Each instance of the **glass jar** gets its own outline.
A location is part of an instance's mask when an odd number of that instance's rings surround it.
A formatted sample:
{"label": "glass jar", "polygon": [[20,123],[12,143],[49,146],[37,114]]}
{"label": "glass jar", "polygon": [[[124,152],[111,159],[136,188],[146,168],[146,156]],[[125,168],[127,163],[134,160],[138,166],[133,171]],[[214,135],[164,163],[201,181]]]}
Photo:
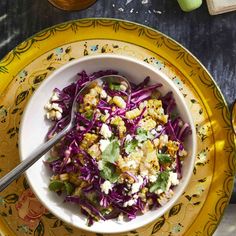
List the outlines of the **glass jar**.
{"label": "glass jar", "polygon": [[47,0],[56,7],[63,10],[73,11],[74,10],[81,10],[86,8],[90,6],[91,5],[97,1],[95,0]]}

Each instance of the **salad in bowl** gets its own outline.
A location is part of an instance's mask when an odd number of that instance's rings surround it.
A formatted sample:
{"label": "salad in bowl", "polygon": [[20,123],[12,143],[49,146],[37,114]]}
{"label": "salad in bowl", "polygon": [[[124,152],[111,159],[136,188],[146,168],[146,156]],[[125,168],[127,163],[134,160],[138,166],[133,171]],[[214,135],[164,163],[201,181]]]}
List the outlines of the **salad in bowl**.
{"label": "salad in bowl", "polygon": [[[56,83],[51,83],[47,92],[48,96],[40,107],[47,129],[46,139],[48,140],[63,129],[69,122],[72,105],[77,93],[92,81],[105,75],[122,74],[131,82],[131,93],[128,93],[126,84],[109,82],[97,83],[82,96],[78,97],[78,104],[75,127],[62,138],[50,151],[40,166],[44,174],[44,189],[47,193],[49,199],[47,203],[52,202],[56,208],[63,209],[63,214],[56,214],[62,219],[74,225],[81,227],[74,219],[70,220],[63,216],[70,213],[74,218],[82,220],[84,229],[99,232],[115,232],[110,228],[117,224],[124,229],[116,229],[115,233],[139,227],[149,222],[167,211],[183,192],[191,176],[194,160],[195,131],[190,115],[186,118],[186,104],[181,104],[184,109],[180,111],[178,105],[184,100],[180,95],[176,96],[177,89],[169,86],[170,81],[159,79],[152,79],[157,72],[144,63],[138,63],[132,59],[116,56],[110,56],[116,63],[120,60],[125,60],[132,64],[146,69],[139,81],[135,81],[131,75],[110,65],[102,66],[96,70],[87,70],[85,65],[74,76],[72,81],[68,81],[65,85],[55,86]],[[109,229],[98,229],[104,222],[109,222]],[[100,57],[94,57],[87,60],[95,60]],[[30,172],[30,168],[27,173],[29,179]],[[55,76],[60,78],[60,72]],[[55,214],[55,208],[50,208]],[[40,199],[42,195],[37,191]],[[73,61],[72,66],[77,64]],[[35,182],[30,179],[29,183]],[[82,63],[86,64],[86,59]]]}
{"label": "salad in bowl", "polygon": [[[150,77],[146,77],[140,84],[131,86],[131,95],[127,94],[127,88],[125,84],[117,84],[111,83],[97,84],[83,96],[79,98],[75,129],[70,132],[52,149],[47,163],[53,174],[50,179],[49,189],[58,193],[65,193],[65,201],[76,203],[84,215],[88,217],[88,224],[92,224],[94,221],[115,218],[132,220],[139,214],[143,214],[153,208],[164,205],[173,195],[173,187],[179,184],[179,180],[182,176],[181,171],[181,163],[187,155],[183,142],[191,132],[189,124],[184,122],[181,118],[175,114],[175,102],[171,92],[162,96],[157,88],[163,86],[159,83],[149,86]],[[55,88],[49,101],[45,106],[47,119],[52,120],[52,127],[47,135],[48,139],[66,126],[69,121],[72,104],[77,94],[86,84],[100,76],[118,73],[111,71],[100,71],[88,75],[83,71],[77,75],[79,80],[60,90]]]}

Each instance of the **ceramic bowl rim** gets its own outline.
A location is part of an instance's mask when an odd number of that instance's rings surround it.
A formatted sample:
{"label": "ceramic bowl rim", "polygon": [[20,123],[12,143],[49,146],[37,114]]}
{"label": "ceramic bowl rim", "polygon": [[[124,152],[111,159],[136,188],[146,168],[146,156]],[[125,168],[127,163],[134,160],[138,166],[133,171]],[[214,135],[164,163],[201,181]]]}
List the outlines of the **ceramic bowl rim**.
{"label": "ceramic bowl rim", "polygon": [[[196,138],[196,133],[193,118],[183,96],[179,90],[169,78],[169,77],[159,70],[148,64],[138,59],[128,56],[111,54],[107,54],[95,55],[86,56],[81,58],[76,59],[63,65],[47,77],[40,85],[31,97],[28,102],[24,110],[21,121],[19,131],[19,147],[20,161],[24,160],[22,150],[22,130],[25,123],[25,118],[28,113],[29,108],[32,106],[32,97],[36,97],[47,84],[52,79],[63,71],[76,64],[92,60],[96,58],[102,58],[123,60],[131,62],[139,65],[146,68],[147,70],[151,70],[168,83],[172,91],[174,91],[180,99],[183,106],[184,106],[192,131],[192,154],[189,158],[191,157],[190,168],[186,175],[181,188],[177,193],[175,193],[174,197],[170,199],[168,207],[165,207],[167,204],[161,207],[162,209],[165,208],[164,213],[155,217],[149,218],[142,224],[138,224],[132,227],[129,227],[129,222],[119,225],[114,231],[110,231],[94,229],[84,224],[79,226],[67,221],[53,211],[53,209],[48,206],[46,202],[37,195],[36,187],[31,182],[30,176],[26,173],[26,177],[30,186],[32,190],[43,205],[48,209],[55,215],[60,219],[73,226],[87,231],[98,233],[111,233],[109,234],[117,233],[121,233],[129,231],[134,230],[154,221],[159,217],[160,217],[168,211],[180,197],[183,193],[190,181],[194,167],[197,143]],[[124,225],[128,225],[125,228]]]}

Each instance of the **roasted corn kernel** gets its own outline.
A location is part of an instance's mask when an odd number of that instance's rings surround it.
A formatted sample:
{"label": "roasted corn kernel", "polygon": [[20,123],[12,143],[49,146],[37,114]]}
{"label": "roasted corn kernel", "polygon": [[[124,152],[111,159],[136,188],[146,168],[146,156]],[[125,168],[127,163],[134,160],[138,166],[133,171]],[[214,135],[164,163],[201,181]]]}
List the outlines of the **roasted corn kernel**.
{"label": "roasted corn kernel", "polygon": [[169,140],[166,146],[167,146],[168,150],[168,152],[172,157],[176,157],[176,154],[179,149],[179,144],[178,142]]}
{"label": "roasted corn kernel", "polygon": [[64,174],[60,174],[59,177],[61,181],[65,181],[69,180],[69,176],[68,173],[62,173]]}
{"label": "roasted corn kernel", "polygon": [[110,124],[113,125],[117,126],[118,127],[119,135],[122,139],[123,138],[126,131],[126,128],[125,123],[121,117],[118,116],[114,116],[116,117],[112,118]]}
{"label": "roasted corn kernel", "polygon": [[126,108],[126,103],[123,98],[118,96],[114,96],[112,100],[114,104],[118,106],[118,107],[123,109]]}
{"label": "roasted corn kernel", "polygon": [[80,148],[84,150],[88,149],[90,146],[94,144],[94,142],[96,142],[98,138],[98,135],[90,133],[86,133],[84,136],[84,137],[80,145]]}
{"label": "roasted corn kernel", "polygon": [[69,182],[75,184],[77,186],[79,186],[80,185],[82,181],[79,177],[79,174],[77,173],[70,172],[69,175]]}
{"label": "roasted corn kernel", "polygon": [[137,108],[136,108],[132,110],[127,112],[126,113],[125,115],[127,119],[134,119],[140,115],[141,113],[141,111]]}
{"label": "roasted corn kernel", "polygon": [[89,155],[98,160],[101,159],[98,157],[101,157],[101,152],[99,148],[99,145],[98,144],[94,144],[87,150],[89,151],[87,151]]}
{"label": "roasted corn kernel", "polygon": [[141,127],[142,128],[148,131],[149,131],[155,128],[157,124],[155,120],[154,120],[149,116],[147,116],[142,119],[141,120],[139,123]]}

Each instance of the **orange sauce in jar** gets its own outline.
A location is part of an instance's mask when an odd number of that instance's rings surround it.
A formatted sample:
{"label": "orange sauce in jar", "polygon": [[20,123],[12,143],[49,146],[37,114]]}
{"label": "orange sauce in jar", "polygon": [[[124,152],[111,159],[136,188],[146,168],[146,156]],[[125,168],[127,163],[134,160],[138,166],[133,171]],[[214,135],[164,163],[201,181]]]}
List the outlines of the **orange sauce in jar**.
{"label": "orange sauce in jar", "polygon": [[95,0],[47,0],[56,7],[63,10],[71,11],[76,10],[80,10],[84,9],[88,7],[97,1]]}

